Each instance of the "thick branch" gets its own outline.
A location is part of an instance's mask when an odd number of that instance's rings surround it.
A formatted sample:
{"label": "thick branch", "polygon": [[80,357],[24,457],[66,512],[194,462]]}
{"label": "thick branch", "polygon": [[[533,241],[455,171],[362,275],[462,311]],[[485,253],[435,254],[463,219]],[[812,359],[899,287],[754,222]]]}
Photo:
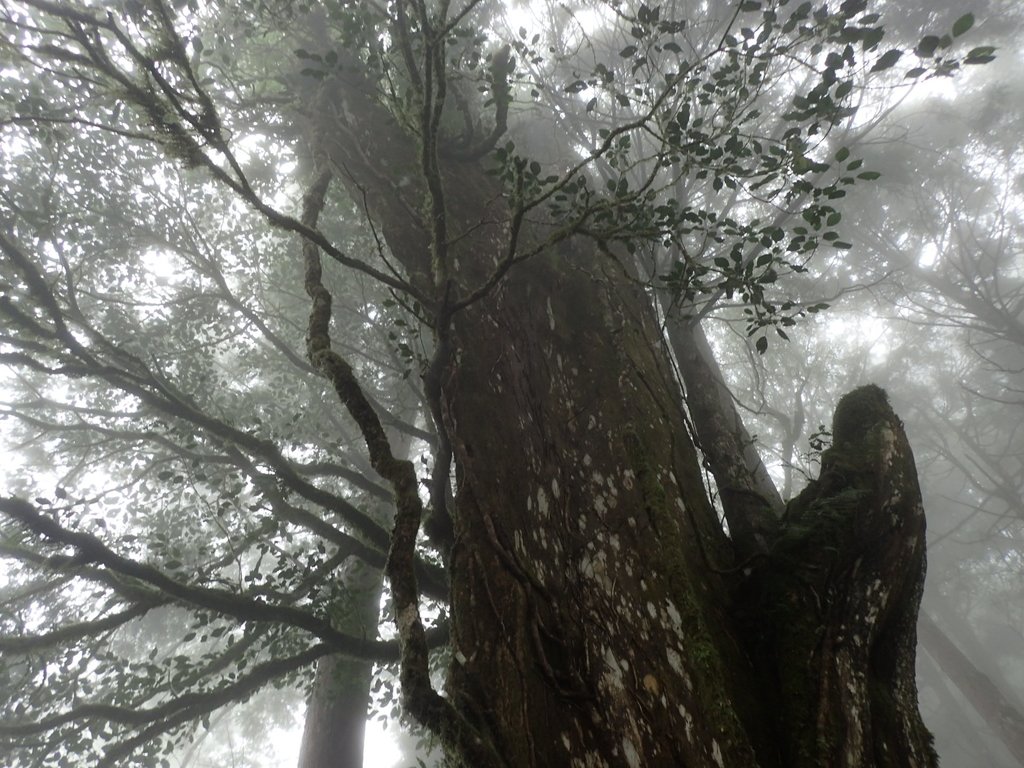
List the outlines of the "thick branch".
{"label": "thick branch", "polygon": [[[308,240],[303,243],[305,270],[305,288],[312,301],[306,349],[311,362],[334,387],[337,394],[363,435],[372,466],[394,489],[396,507],[395,524],[385,570],[390,581],[401,647],[400,676],[403,700],[410,713],[428,728],[455,745],[465,754],[472,756],[476,766],[502,766],[504,762],[481,733],[464,719],[451,704],[434,689],[429,676],[429,649],[419,609],[419,591],[415,574],[417,537],[423,515],[413,463],[395,458],[381,422],[362,390],[349,363],[332,349],[329,331],[332,297],[322,283],[322,269],[317,244]],[[314,224],[322,209],[331,174],[327,170],[320,172],[304,199],[303,222]]]}
{"label": "thick branch", "polygon": [[95,637],[124,625],[131,621],[144,615],[151,610],[164,604],[163,600],[137,603],[121,612],[98,619],[63,625],[53,631],[34,635],[0,635],[0,652],[11,654],[37,653],[45,649],[90,637]]}
{"label": "thick branch", "polygon": [[687,405],[696,433],[697,440],[716,482],[738,559],[743,561],[759,553],[765,553],[777,527],[777,516],[782,510],[782,501],[737,411],[731,394],[718,367],[699,321],[688,322],[679,318],[670,318],[667,327],[668,337],[679,366],[686,392]]}
{"label": "thick branch", "polygon": [[380,660],[397,658],[398,645],[390,642],[380,643],[352,637],[339,632],[328,622],[305,611],[286,606],[272,605],[231,592],[192,585],[177,581],[158,569],[118,555],[98,538],[90,534],[68,530],[50,518],[38,512],[33,505],[19,498],[0,498],[0,512],[23,525],[33,533],[59,544],[74,548],[83,562],[100,564],[116,574],[141,581],[184,604],[214,611],[244,621],[271,622],[300,628],[327,642],[334,650],[356,658]]}

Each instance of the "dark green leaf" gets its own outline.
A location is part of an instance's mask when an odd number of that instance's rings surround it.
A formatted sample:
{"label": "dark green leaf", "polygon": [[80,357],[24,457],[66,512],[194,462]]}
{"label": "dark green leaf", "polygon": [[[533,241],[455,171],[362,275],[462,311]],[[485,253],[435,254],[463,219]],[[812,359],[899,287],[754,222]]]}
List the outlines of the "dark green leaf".
{"label": "dark green leaf", "polygon": [[870,71],[873,72],[882,71],[890,68],[895,65],[902,55],[902,51],[898,49],[890,49],[879,58]]}
{"label": "dark green leaf", "polygon": [[618,54],[623,58],[629,58],[633,56],[638,50],[637,46],[631,45],[622,49]]}
{"label": "dark green leaf", "polygon": [[690,105],[685,103],[680,108],[680,109],[676,116],[676,121],[681,128],[685,129],[689,123],[690,115]]}
{"label": "dark green leaf", "polygon": [[940,43],[939,37],[932,35],[928,35],[921,39],[915,51],[918,56],[923,58],[927,58],[932,56]]}
{"label": "dark green leaf", "polygon": [[953,37],[959,37],[971,29],[974,24],[974,17],[972,13],[967,13],[959,18],[954,24],[952,30]]}
{"label": "dark green leaf", "polygon": [[875,49],[884,37],[884,29],[881,27],[876,27],[866,31],[863,37],[862,42],[863,49],[867,51]]}
{"label": "dark green leaf", "polygon": [[755,343],[756,349],[759,354],[763,354],[767,351],[768,347],[768,340],[766,336],[762,336],[757,339]]}
{"label": "dark green leaf", "polygon": [[975,48],[968,52],[967,56],[964,62],[966,64],[982,64],[990,62],[995,58],[993,54],[996,48],[992,46],[981,46]]}
{"label": "dark green leaf", "polygon": [[656,6],[653,10],[647,4],[641,4],[637,16],[638,21],[645,24],[656,21],[660,13],[660,6]]}

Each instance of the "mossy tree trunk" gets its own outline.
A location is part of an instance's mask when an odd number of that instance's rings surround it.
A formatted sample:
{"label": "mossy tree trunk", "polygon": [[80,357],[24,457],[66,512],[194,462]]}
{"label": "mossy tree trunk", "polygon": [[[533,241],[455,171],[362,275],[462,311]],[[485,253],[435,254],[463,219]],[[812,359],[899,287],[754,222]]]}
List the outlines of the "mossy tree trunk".
{"label": "mossy tree trunk", "polygon": [[459,490],[451,571],[455,661],[451,679],[460,702],[487,725],[508,765],[753,765],[759,702],[746,694],[747,663],[721,608],[727,601],[726,585],[712,569],[726,562],[727,543],[704,493],[693,448],[687,436],[677,390],[659,345],[658,329],[645,296],[630,283],[621,266],[588,250],[567,247],[518,268],[491,298],[456,319],[455,364],[444,388],[445,412],[457,462]]}
{"label": "mossy tree trunk", "polygon": [[916,626],[925,573],[925,520],[912,453],[902,426],[881,389],[869,384],[842,397],[833,420],[833,447],[823,454],[821,475],[788,505],[780,533],[767,557],[752,566],[743,591],[751,616],[747,634],[765,691],[775,690],[776,731],[782,738],[783,764],[798,766],[936,766],[931,736],[920,719],[915,680]]}
{"label": "mossy tree trunk", "polygon": [[[407,707],[441,730],[453,757],[473,766],[865,766],[931,766],[936,762],[918,714],[914,678],[914,627],[924,571],[924,521],[911,453],[897,417],[873,389],[862,417],[837,419],[836,442],[821,479],[796,501],[762,551],[739,558],[707,498],[682,403],[649,298],[624,265],[595,243],[516,220],[514,205],[480,161],[444,160],[417,176],[422,150],[369,95],[370,90],[347,68],[321,86],[315,150],[333,163],[362,200],[420,296],[478,296],[435,327],[441,353],[426,385],[454,460],[456,488],[449,555],[453,658],[443,704],[421,685],[404,691]],[[512,237],[538,254],[502,273]],[[445,228],[443,265],[436,233]]]}

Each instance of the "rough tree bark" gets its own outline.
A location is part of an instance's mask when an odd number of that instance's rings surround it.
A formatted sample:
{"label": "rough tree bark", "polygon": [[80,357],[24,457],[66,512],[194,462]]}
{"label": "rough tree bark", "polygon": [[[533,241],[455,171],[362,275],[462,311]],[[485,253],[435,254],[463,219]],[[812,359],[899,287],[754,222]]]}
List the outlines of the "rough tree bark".
{"label": "rough tree bark", "polygon": [[[669,336],[687,391],[687,402],[706,461],[719,487],[739,490],[720,494],[727,520],[751,520],[760,541],[733,536],[738,552],[747,551],[747,584],[741,587],[761,599],[751,631],[756,646],[767,646],[773,675],[781,669],[778,638],[804,634],[804,627],[794,631],[787,621],[798,620],[802,610],[791,613],[783,607],[789,601],[810,598],[803,608],[816,603],[818,617],[826,610],[849,612],[837,603],[848,600],[815,561],[819,547],[837,555],[830,569],[846,557],[869,550],[874,532],[884,533],[888,528],[875,512],[875,530],[868,515],[852,529],[847,509],[868,510],[863,501],[876,496],[869,504],[882,504],[903,510],[888,529],[910,523],[912,530],[905,540],[906,558],[892,557],[886,569],[920,568],[919,576],[880,602],[899,605],[895,615],[916,616],[924,577],[923,516],[912,459],[901,424],[889,408],[885,394],[876,387],[863,387],[843,399],[835,421],[842,430],[832,451],[826,455],[822,475],[790,506],[779,531],[771,511],[779,509],[779,497],[760,458],[745,450],[751,443],[699,323],[668,323]],[[906,623],[895,632],[903,637],[899,651],[883,642],[873,653],[890,664],[875,689],[897,684],[910,691],[914,686],[914,638]],[[829,713],[827,676],[821,672],[810,677],[822,687],[817,716],[818,733],[798,734],[786,751],[815,755],[826,764],[854,764],[819,755],[836,736],[828,733],[828,719],[837,722],[837,712]],[[913,756],[902,750],[898,759],[886,754],[892,748],[875,744],[880,756],[866,755],[881,765],[924,764],[933,759],[931,741],[912,704],[907,709]],[[809,654],[809,664],[828,647],[828,630],[823,627],[804,638],[817,638],[817,647],[797,641]],[[878,612],[869,593],[852,597],[863,617]],[[853,621],[840,631],[844,636],[872,631],[864,622]],[[861,544],[847,538],[848,552],[840,553],[835,536],[849,537],[851,530],[860,531]],[[772,585],[780,563],[786,579],[798,579],[790,585]],[[757,557],[765,537],[772,542],[769,557]],[[808,550],[786,563],[791,545]],[[792,565],[817,573],[812,579],[793,571]],[[880,693],[881,700],[870,705],[875,712],[889,707]],[[779,611],[775,619],[764,616],[763,607]],[[789,674],[778,682],[782,686],[798,676]],[[858,570],[865,561],[859,557],[853,563]],[[813,701],[813,691],[808,691],[807,702]],[[807,509],[818,506],[810,517]],[[894,491],[888,502],[882,497]]]}
{"label": "rough tree bark", "polygon": [[[857,390],[836,411],[836,442],[817,481],[792,504],[775,535],[752,560],[738,560],[706,496],[678,391],[649,299],[627,267],[584,238],[555,239],[551,229],[517,219],[515,206],[480,162],[447,160],[417,176],[422,153],[349,69],[322,84],[314,144],[361,197],[419,294],[428,298],[478,296],[436,326],[440,351],[432,395],[455,461],[457,483],[450,562],[453,661],[445,690],[457,722],[443,733],[455,758],[475,766],[932,766],[936,760],[918,713],[914,680],[915,620],[924,571],[924,519],[910,450],[900,424],[879,389]],[[512,236],[537,254],[502,273]],[[411,709],[436,714],[436,700],[420,689],[404,691]]]}
{"label": "rough tree bark", "polygon": [[892,411],[884,391],[870,384],[842,397],[833,418],[833,447],[823,454],[821,475],[789,504],[769,557],[750,573],[755,656],[770,661],[757,665],[777,687],[777,717],[784,723],[804,723],[804,729],[785,728],[787,765],[928,766],[937,764],[931,737],[919,716],[915,676],[916,622],[923,588],[925,565],[925,521],[913,458],[902,424]]}

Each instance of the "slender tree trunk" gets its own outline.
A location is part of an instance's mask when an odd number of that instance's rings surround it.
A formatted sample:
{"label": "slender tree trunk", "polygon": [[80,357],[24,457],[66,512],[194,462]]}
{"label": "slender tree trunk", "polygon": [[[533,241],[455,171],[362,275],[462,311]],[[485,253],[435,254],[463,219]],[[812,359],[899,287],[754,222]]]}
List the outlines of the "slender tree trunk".
{"label": "slender tree trunk", "polygon": [[[314,683],[307,705],[298,768],[362,768],[364,757],[364,732],[367,718],[368,692],[372,676],[372,663],[330,655],[318,661]],[[345,575],[346,588],[351,591],[352,606],[342,620],[336,622],[340,630],[355,635],[361,632],[375,636],[378,622],[381,587],[381,573],[374,569],[363,566],[350,569]]]}
{"label": "slender tree trunk", "polygon": [[702,451],[715,479],[738,556],[742,558],[765,552],[777,529],[777,518],[782,512],[783,502],[760,457],[756,447],[737,410],[731,393],[723,377],[699,320],[671,317],[666,325],[668,337],[685,385],[687,406]]}
{"label": "slender tree trunk", "polygon": [[979,670],[926,613],[922,613],[919,620],[919,629],[924,648],[948,678],[960,691],[1018,762],[1024,765],[1024,718],[1014,704],[1009,701],[992,679]]}
{"label": "slender tree trunk", "polygon": [[[298,764],[298,768],[362,768],[364,763],[364,736],[368,712],[369,690],[373,674],[373,663],[336,656],[320,659],[316,668],[313,687],[308,698]],[[358,561],[350,561],[341,577],[345,583],[344,601],[336,606],[335,624],[339,630],[353,636],[376,637],[379,622],[383,575],[381,571]],[[413,441],[409,434],[392,430],[389,436],[396,455],[407,458]],[[391,504],[372,501],[374,515],[383,527],[387,527],[393,515]]]}

